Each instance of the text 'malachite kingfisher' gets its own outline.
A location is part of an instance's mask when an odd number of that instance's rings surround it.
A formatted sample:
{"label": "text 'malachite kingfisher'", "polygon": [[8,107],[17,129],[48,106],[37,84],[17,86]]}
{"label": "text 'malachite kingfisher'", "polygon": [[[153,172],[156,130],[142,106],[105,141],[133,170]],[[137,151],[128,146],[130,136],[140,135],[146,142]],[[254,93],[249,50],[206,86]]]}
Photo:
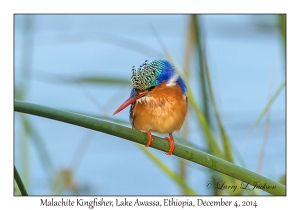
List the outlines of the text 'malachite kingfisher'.
{"label": "text 'malachite kingfisher'", "polygon": [[175,131],[179,131],[184,121],[187,114],[188,102],[186,94],[186,86],[182,78],[176,73],[174,68],[170,62],[165,60],[155,60],[148,64],[147,59],[141,67],[136,71],[133,66],[131,80],[133,84],[130,96],[113,114],[114,115],[121,111],[129,105],[131,104],[130,113],[130,121],[133,127],[134,128],[146,132],[149,138],[146,147],[150,146],[153,140],[151,132],[155,132],[161,134],[168,133],[169,137],[164,138],[170,142],[170,150],[165,154],[172,155],[175,146],[172,134]]}

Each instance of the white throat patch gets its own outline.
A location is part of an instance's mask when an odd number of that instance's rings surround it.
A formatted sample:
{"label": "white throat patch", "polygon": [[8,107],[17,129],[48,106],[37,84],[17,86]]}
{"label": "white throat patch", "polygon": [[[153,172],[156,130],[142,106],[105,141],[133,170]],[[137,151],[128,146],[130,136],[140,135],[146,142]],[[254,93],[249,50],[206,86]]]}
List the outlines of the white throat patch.
{"label": "white throat patch", "polygon": [[149,103],[151,99],[152,98],[148,96],[144,96],[139,99],[135,101],[138,103],[142,103],[140,104],[144,103],[142,102]]}
{"label": "white throat patch", "polygon": [[176,85],[176,83],[178,79],[179,75],[178,74],[174,74],[169,80],[166,85],[167,86],[171,86],[169,87]]}

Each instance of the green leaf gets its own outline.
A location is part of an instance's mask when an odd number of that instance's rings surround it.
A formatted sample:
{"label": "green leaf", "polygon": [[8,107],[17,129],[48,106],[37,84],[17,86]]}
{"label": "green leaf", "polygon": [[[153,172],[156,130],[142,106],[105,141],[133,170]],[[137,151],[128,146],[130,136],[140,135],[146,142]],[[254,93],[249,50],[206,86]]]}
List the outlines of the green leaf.
{"label": "green leaf", "polygon": [[285,86],[286,82],[286,81],[285,79],[276,91],[275,93],[268,102],[266,106],[261,113],[257,119],[251,127],[251,131],[252,130],[256,127],[267,112],[270,108],[273,103],[278,96]]}
{"label": "green leaf", "polygon": [[22,195],[23,196],[28,196],[28,194],[24,185],[20,176],[16,167],[14,165],[14,178],[17,184]]}
{"label": "green leaf", "polygon": [[184,179],[170,169],[161,161],[148,149],[143,146],[139,145],[138,145],[139,147],[152,161],[164,172],[177,184],[188,194],[186,195],[198,195],[198,193],[188,186],[188,185],[184,180]]}
{"label": "green leaf", "polygon": [[[14,101],[14,111],[26,113],[55,120],[72,124],[97,131],[105,133],[125,139],[144,145],[148,142],[148,137],[145,133],[108,122],[100,120],[99,119],[70,112],[52,108],[19,101]],[[233,164],[229,162],[206,153],[177,143],[175,143],[175,148],[173,154],[174,155],[204,166],[237,179],[254,186],[257,181],[268,186],[276,186],[263,189],[265,191],[275,195],[286,195],[286,186],[262,176],[246,169]],[[151,147],[166,152],[169,150],[169,143],[163,139],[153,135],[153,141]]]}

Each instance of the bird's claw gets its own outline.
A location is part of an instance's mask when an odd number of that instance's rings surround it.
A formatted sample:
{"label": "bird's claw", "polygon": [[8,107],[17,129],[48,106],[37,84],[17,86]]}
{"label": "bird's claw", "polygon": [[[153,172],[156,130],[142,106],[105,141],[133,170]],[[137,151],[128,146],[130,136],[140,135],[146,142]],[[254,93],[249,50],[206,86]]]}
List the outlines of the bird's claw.
{"label": "bird's claw", "polygon": [[172,154],[175,148],[174,140],[171,132],[170,135],[169,133],[170,138],[168,137],[164,138],[168,141],[169,141],[170,145],[170,148],[168,152],[166,152],[164,153],[168,155],[172,155]]}
{"label": "bird's claw", "polygon": [[144,146],[149,147],[153,141],[153,137],[151,133],[148,131],[146,132],[148,136],[148,143]]}

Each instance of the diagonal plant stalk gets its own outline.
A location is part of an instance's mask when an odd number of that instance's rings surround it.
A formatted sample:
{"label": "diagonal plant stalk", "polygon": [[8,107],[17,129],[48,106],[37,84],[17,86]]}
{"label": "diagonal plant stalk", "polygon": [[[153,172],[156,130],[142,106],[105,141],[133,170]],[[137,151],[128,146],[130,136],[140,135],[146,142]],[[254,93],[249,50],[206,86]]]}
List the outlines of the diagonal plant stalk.
{"label": "diagonal plant stalk", "polygon": [[[52,108],[19,101],[14,101],[14,111],[30,114],[55,120],[72,124],[97,131],[105,133],[145,145],[147,143],[148,137],[145,133],[118,125],[95,118],[67,111]],[[180,157],[201,165],[242,181],[243,187],[247,184],[254,186],[257,184],[264,186],[262,190],[275,195],[286,195],[286,187],[283,185],[260,175],[243,168],[235,165],[229,162],[193,148],[187,147],[177,143],[175,143],[175,147],[173,155]],[[163,139],[155,136],[153,136],[153,142],[151,146],[156,149],[167,152],[169,149],[169,143]]]}
{"label": "diagonal plant stalk", "polygon": [[205,62],[205,52],[202,41],[203,39],[203,35],[201,17],[200,15],[194,15],[191,15],[190,19],[191,23],[191,27],[193,28],[194,34],[194,42],[197,53],[199,73],[199,80],[201,87],[201,98],[203,113],[206,119],[208,125],[211,127],[211,121],[209,113],[210,113],[209,105],[209,101],[210,103],[207,87],[208,89],[207,84],[205,72],[206,67]]}
{"label": "diagonal plant stalk", "polygon": [[36,147],[36,150],[39,155],[39,158],[44,168],[45,172],[49,175],[51,174],[54,168],[54,166],[53,164],[48,150],[44,143],[42,138],[38,131],[33,126],[28,117],[29,116],[23,115],[25,116],[22,116],[23,125],[29,136],[30,136],[34,146]]}
{"label": "diagonal plant stalk", "polygon": [[23,196],[28,196],[28,194],[25,187],[19,174],[18,171],[14,165],[14,178],[17,184],[22,195]]}
{"label": "diagonal plant stalk", "polygon": [[39,70],[39,71],[35,76],[35,78],[39,81],[40,81],[52,84],[68,84],[72,85],[72,84],[76,85],[85,84],[92,85],[90,84],[115,85],[131,85],[130,81],[121,78],[107,77],[96,75],[79,76],[65,75],[60,75],[50,72]]}
{"label": "diagonal plant stalk", "polygon": [[[286,14],[281,14],[276,16],[278,17],[277,25],[279,32],[281,35],[283,48],[284,56],[284,63],[285,65],[283,66],[286,66],[286,39],[287,41],[286,36]],[[286,71],[286,67],[284,70],[284,74]]]}
{"label": "diagonal plant stalk", "polygon": [[255,121],[251,127],[251,128],[249,132],[249,133],[258,125],[261,120],[265,115],[268,111],[275,100],[281,92],[285,86],[286,84],[286,79],[285,79],[278,88],[274,94],[270,99],[267,104],[263,110],[260,114],[256,121]]}
{"label": "diagonal plant stalk", "polygon": [[244,146],[242,147],[245,147],[247,138],[249,137],[252,132],[260,122],[269,110],[271,107],[271,106],[281,92],[284,88],[286,85],[286,79],[284,79],[284,80],[275,92],[273,96],[271,97],[263,110],[258,117],[249,130],[246,135],[246,138],[244,142]]}
{"label": "diagonal plant stalk", "polygon": [[230,142],[229,138],[226,133],[220,117],[216,102],[214,96],[212,87],[210,74],[208,64],[206,58],[205,61],[205,70],[207,82],[208,90],[212,105],[213,109],[216,119],[218,125],[222,138],[223,145],[224,149],[225,155],[224,155],[227,160],[231,162],[234,162],[230,146]]}
{"label": "diagonal plant stalk", "polygon": [[149,150],[143,146],[139,145],[138,145],[143,152],[155,163],[158,167],[170,177],[182,188],[186,195],[199,195],[198,193],[191,188],[190,188],[186,182],[181,176],[169,169],[166,165]]}

